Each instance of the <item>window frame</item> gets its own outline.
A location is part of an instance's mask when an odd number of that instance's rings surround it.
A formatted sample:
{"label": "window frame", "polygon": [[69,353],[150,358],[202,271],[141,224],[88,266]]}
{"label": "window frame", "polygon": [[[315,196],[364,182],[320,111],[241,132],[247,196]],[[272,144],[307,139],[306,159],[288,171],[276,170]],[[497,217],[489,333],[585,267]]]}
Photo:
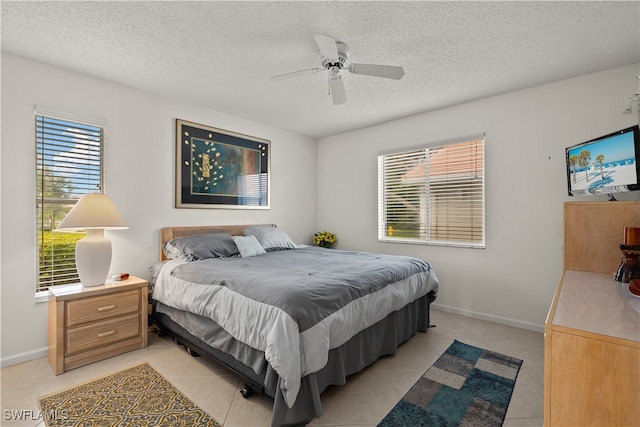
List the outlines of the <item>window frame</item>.
{"label": "window frame", "polygon": [[[94,192],[104,193],[106,120],[66,113],[37,105],[34,110],[35,176],[35,216],[34,220],[35,232],[35,272],[35,291],[36,301],[46,301],[50,294],[49,287],[60,284],[79,283],[77,272],[65,281],[52,280],[48,283],[42,279],[41,269],[43,265],[42,256],[42,231],[49,228],[44,226],[43,210],[48,209],[56,210],[56,205],[65,204],[64,210],[52,219],[52,231],[83,193]],[[71,180],[72,184],[67,183],[58,184],[66,188],[60,190],[60,198],[49,197],[47,201],[46,190],[44,184],[47,177],[53,180]],[[67,255],[72,257],[75,264],[75,246],[73,252]],[[59,168],[62,163],[70,170],[66,171]],[[84,168],[82,172],[74,170],[74,166]],[[56,273],[55,261],[52,261],[52,267]],[[58,161],[65,155],[67,155],[63,162]],[[50,137],[58,136],[57,142]],[[84,183],[77,181],[82,176]],[[86,137],[79,142],[78,137]],[[88,167],[89,162],[97,162]],[[59,151],[58,157],[53,153]]]}
{"label": "window frame", "polygon": [[[378,152],[378,218],[377,233],[378,241],[384,243],[398,243],[485,249],[486,245],[486,203],[485,132],[416,145]],[[463,178],[458,178],[456,185],[453,181],[446,181],[449,187],[456,189],[461,193],[466,190],[469,198],[462,196],[454,200],[473,204],[473,211],[468,215],[469,222],[464,230],[472,236],[469,240],[453,239],[435,239],[431,234],[434,227],[431,223],[430,217],[433,213],[430,205],[437,194],[430,191],[437,185],[441,185],[438,179],[430,178],[427,165],[429,153],[433,153],[438,149],[449,148],[458,144],[469,143],[478,142],[476,146],[480,148],[480,152],[462,161],[475,164],[462,174]],[[398,198],[398,194],[407,196],[403,204],[414,207],[413,222],[417,224],[416,237],[407,237],[407,229],[403,230],[405,236],[391,237],[389,227],[389,215],[400,217],[405,209],[391,206],[391,196]],[[398,179],[401,171],[405,171],[401,178],[406,179],[410,176],[415,177],[415,188],[424,184],[424,188],[414,192],[419,195],[419,199],[409,194],[409,190],[399,190],[395,194],[388,189],[392,184],[384,180]],[[420,154],[425,164],[425,172],[409,173],[410,160],[401,160],[405,157],[417,162],[416,166],[420,166]],[[389,162],[394,156],[400,159],[395,166],[389,166],[385,161]],[[415,220],[415,211],[419,212],[419,220]],[[448,162],[444,168],[455,168]],[[446,220],[461,218],[454,215]],[[479,200],[474,200],[473,196],[481,196]],[[395,209],[396,213],[388,213]],[[403,182],[406,187],[411,187]],[[464,178],[465,173],[469,176]]]}

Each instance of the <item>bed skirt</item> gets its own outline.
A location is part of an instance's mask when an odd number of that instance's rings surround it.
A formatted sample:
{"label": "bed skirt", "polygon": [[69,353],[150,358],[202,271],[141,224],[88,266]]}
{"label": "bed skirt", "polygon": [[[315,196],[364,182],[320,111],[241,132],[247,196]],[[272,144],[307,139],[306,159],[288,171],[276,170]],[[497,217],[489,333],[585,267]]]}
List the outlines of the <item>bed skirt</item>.
{"label": "bed skirt", "polygon": [[397,347],[418,332],[426,332],[430,323],[430,305],[435,299],[435,292],[430,292],[356,335],[340,347],[330,350],[327,365],[319,371],[303,377],[300,391],[292,408],[288,407],[280,390],[279,377],[266,361],[263,353],[236,341],[210,319],[171,308],[158,303],[154,305],[153,316],[155,322],[161,330],[175,337],[184,345],[201,355],[206,356],[223,365],[237,375],[252,389],[270,396],[274,399],[271,427],[297,426],[306,424],[322,415],[320,395],[329,385],[342,385],[346,383],[347,376],[359,372],[382,356],[395,353]]}

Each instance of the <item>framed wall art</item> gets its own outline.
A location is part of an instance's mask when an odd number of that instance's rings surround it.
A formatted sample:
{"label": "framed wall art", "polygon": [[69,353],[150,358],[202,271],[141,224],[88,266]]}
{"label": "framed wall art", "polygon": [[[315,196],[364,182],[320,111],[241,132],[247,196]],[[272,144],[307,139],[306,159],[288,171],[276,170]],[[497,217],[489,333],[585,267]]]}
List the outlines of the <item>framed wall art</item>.
{"label": "framed wall art", "polygon": [[176,118],[176,208],[226,208],[249,209],[270,209],[270,141],[263,139],[190,122]]}

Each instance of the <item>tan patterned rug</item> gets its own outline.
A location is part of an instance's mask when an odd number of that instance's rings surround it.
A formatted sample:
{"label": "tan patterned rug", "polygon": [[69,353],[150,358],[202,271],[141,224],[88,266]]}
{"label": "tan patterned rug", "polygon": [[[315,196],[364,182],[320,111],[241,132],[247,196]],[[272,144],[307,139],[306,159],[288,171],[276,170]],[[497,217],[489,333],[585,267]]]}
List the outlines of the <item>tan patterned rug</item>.
{"label": "tan patterned rug", "polygon": [[140,427],[163,426],[183,426],[222,427],[219,423],[207,414],[178,390],[147,363],[139,365],[86,383],[38,398],[38,404],[46,425],[50,427],[58,426],[107,427],[115,426]]}

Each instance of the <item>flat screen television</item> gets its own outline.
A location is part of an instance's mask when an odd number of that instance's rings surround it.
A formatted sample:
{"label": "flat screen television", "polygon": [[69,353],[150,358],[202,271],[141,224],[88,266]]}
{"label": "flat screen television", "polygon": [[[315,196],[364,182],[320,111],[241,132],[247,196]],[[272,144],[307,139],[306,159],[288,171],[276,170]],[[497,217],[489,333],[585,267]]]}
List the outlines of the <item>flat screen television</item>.
{"label": "flat screen television", "polygon": [[640,127],[636,125],[631,127],[621,130],[566,148],[566,163],[568,192],[570,196],[592,195],[607,194],[613,199],[613,194],[617,193],[640,190]]}

